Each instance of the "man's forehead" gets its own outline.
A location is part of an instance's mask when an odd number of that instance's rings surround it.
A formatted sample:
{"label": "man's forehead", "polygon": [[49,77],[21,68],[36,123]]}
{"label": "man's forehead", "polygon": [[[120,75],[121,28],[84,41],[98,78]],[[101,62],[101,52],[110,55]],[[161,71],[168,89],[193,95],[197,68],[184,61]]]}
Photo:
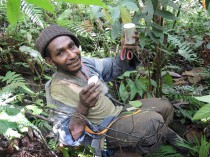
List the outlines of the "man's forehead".
{"label": "man's forehead", "polygon": [[59,36],[55,38],[49,43],[48,48],[50,46],[51,48],[51,46],[55,48],[59,47],[63,47],[62,46],[71,42],[73,42],[73,41],[70,36]]}

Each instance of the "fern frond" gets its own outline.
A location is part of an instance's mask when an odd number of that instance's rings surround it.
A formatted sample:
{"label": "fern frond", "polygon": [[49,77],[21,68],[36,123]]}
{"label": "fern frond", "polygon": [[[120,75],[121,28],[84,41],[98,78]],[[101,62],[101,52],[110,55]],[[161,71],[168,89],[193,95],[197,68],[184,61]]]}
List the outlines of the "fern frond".
{"label": "fern frond", "polygon": [[[40,27],[44,28],[44,25],[40,17],[41,13],[42,14],[41,10],[35,7],[34,5],[26,3],[24,0],[21,0],[21,5],[20,7],[21,11],[27,15],[31,21],[39,26],[42,26]],[[0,0],[0,6],[6,6],[6,4],[7,0]]]}
{"label": "fern frond", "polygon": [[2,92],[7,93],[11,92],[11,93],[15,92],[13,91],[20,87],[27,93],[34,94],[34,92],[29,89],[26,85],[25,80],[20,74],[16,74],[15,72],[8,71],[5,76],[0,76],[0,80],[2,80],[2,82],[6,82],[6,87],[5,85],[2,89]]}
{"label": "fern frond", "polygon": [[9,103],[15,100],[16,98],[16,96],[13,96],[11,92],[2,92],[1,90],[0,97],[0,104],[1,106],[5,106]]}
{"label": "fern frond", "polygon": [[158,157],[164,157],[162,156],[169,157],[182,157],[182,155],[177,152],[176,151],[172,146],[168,145],[162,145],[157,151],[151,154],[144,156],[147,157],[155,157],[153,156]]}
{"label": "fern frond", "polygon": [[172,44],[176,47],[179,48],[178,53],[182,56],[189,61],[194,61],[197,57],[196,53],[194,53],[192,49],[188,46],[190,44],[186,42],[181,40],[178,36],[174,35],[168,34],[168,42]]}
{"label": "fern frond", "polygon": [[0,0],[0,5],[6,5],[6,1],[8,0]]}
{"label": "fern frond", "polygon": [[21,0],[21,11],[25,13],[29,18],[32,22],[42,27],[43,29],[44,27],[44,25],[41,19],[40,18],[41,11],[35,7],[31,4],[26,3],[24,0]]}
{"label": "fern frond", "polygon": [[1,79],[4,83],[5,81],[7,85],[13,83],[23,83],[25,81],[23,77],[19,74],[17,74],[14,72],[8,71],[4,77],[2,76],[0,76],[0,81]]}
{"label": "fern frond", "polygon": [[183,108],[179,108],[177,112],[181,112],[180,113],[184,118],[188,118],[189,120],[193,121],[193,119],[194,111],[182,109]]}
{"label": "fern frond", "polygon": [[176,86],[174,87],[177,92],[181,94],[186,94],[194,91],[195,90],[194,87],[188,85],[185,85],[181,86]]}
{"label": "fern frond", "polygon": [[87,31],[86,29],[81,26],[81,24],[77,23],[77,24],[70,22],[72,21],[66,20],[58,20],[58,22],[57,20],[58,24],[69,29],[73,32],[79,36],[86,38],[87,38],[93,41],[95,40],[92,36],[92,32]]}
{"label": "fern frond", "polygon": [[46,129],[51,130],[52,130],[52,128],[47,121],[39,119],[35,119],[32,123],[39,128],[44,129],[48,128]]}

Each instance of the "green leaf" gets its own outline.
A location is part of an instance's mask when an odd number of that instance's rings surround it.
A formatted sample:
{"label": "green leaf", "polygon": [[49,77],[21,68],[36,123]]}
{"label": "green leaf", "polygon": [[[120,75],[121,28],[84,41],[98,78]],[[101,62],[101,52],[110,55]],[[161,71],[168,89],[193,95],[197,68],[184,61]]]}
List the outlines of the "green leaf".
{"label": "green leaf", "polygon": [[179,7],[171,0],[160,0],[160,3],[164,6],[169,6],[174,8],[175,9],[179,9]]}
{"label": "green leaf", "polygon": [[26,107],[27,109],[32,111],[32,113],[38,115],[42,113],[43,111],[43,110],[34,105],[27,105]]}
{"label": "green leaf", "polygon": [[205,136],[202,136],[201,139],[201,144],[199,150],[199,157],[206,157],[210,155],[208,155],[209,153],[210,143],[208,142]]}
{"label": "green leaf", "polygon": [[152,79],[150,79],[151,85],[155,87],[156,88],[157,88],[157,84],[156,81],[155,81]]}
{"label": "green leaf", "polygon": [[37,58],[37,57],[41,58],[41,56],[39,52],[35,50],[30,47],[26,46],[22,46],[18,49],[22,52],[26,52],[29,53],[32,57]]}
{"label": "green leaf", "polygon": [[12,26],[13,25],[14,25],[18,19],[20,14],[20,0],[7,0],[7,14],[8,20]]}
{"label": "green leaf", "polygon": [[112,23],[112,19],[110,14],[109,13],[108,9],[104,8],[103,11],[104,14],[109,23]]}
{"label": "green leaf", "polygon": [[14,129],[18,128],[17,127],[17,124],[13,122],[9,122],[8,120],[0,119],[0,127],[1,125],[0,130],[0,134],[5,134],[6,132],[9,128]]}
{"label": "green leaf", "polygon": [[210,43],[207,44],[207,49],[209,49],[210,51]]}
{"label": "green leaf", "polygon": [[36,94],[34,92],[25,85],[21,85],[21,88],[25,90],[27,93],[32,94]]}
{"label": "green leaf", "polygon": [[74,4],[78,4],[91,5],[101,6],[105,7],[106,5],[104,3],[103,4],[101,0],[78,0],[80,1],[76,0],[56,0],[62,2],[66,2]]}
{"label": "green leaf", "polygon": [[173,79],[168,72],[167,72],[165,76],[163,78],[163,83],[170,86],[173,86]]}
{"label": "green leaf", "polygon": [[57,108],[57,106],[53,104],[47,104],[47,106],[45,107],[51,108],[54,109],[52,108]]}
{"label": "green leaf", "polygon": [[195,97],[195,98],[200,101],[208,103],[210,103],[210,95],[205,95],[207,96]]}
{"label": "green leaf", "polygon": [[143,15],[145,13],[146,16],[144,17],[148,24],[149,23],[150,23],[153,18],[154,10],[153,4],[151,0],[146,0],[145,3],[145,4],[142,11]]}
{"label": "green leaf", "polygon": [[135,80],[135,84],[137,88],[138,89],[142,89],[140,90],[146,91],[147,89],[146,84],[145,84],[143,79],[140,79],[136,78]]}
{"label": "green leaf", "polygon": [[118,6],[114,7],[111,9],[111,16],[113,20],[114,21],[120,18],[120,7]]}
{"label": "green leaf", "polygon": [[134,82],[130,79],[127,79],[128,84],[130,88],[130,100],[133,100],[137,92],[137,89]]}
{"label": "green leaf", "polygon": [[207,11],[210,16],[210,3],[209,1]]}
{"label": "green leaf", "polygon": [[20,114],[20,110],[17,109],[13,107],[6,107],[6,113],[10,116],[14,116],[18,114],[19,112]]}
{"label": "green leaf", "polygon": [[137,71],[135,70],[133,71],[126,71],[123,75],[123,76],[127,77],[131,77],[129,76],[133,73],[137,73]]}
{"label": "green leaf", "polygon": [[127,91],[125,86],[123,82],[120,83],[119,91],[120,97],[124,103],[126,101],[129,95],[128,91]]}
{"label": "green leaf", "polygon": [[163,10],[156,10],[154,14],[162,17],[170,20],[177,20],[178,18],[174,16],[171,12]]}
{"label": "green leaf", "polygon": [[41,99],[37,99],[35,103],[36,104],[43,107],[44,105],[43,100]]}
{"label": "green leaf", "polygon": [[156,29],[162,31],[164,31],[164,27],[162,27],[162,26],[158,24],[153,22],[152,24],[151,22],[151,26]]}
{"label": "green leaf", "polygon": [[129,104],[134,107],[139,108],[141,105],[142,107],[142,102],[138,100],[134,101],[129,101]]}
{"label": "green leaf", "polygon": [[26,0],[26,2],[33,4],[48,11],[52,13],[54,12],[54,9],[50,1],[51,0]]}
{"label": "green leaf", "polygon": [[121,7],[120,10],[122,22],[125,24],[126,23],[130,23],[132,20],[130,12],[128,11],[129,10],[124,7]]}
{"label": "green leaf", "polygon": [[112,26],[111,35],[111,36],[113,40],[117,38],[121,32],[121,25],[119,20],[116,20]]}
{"label": "green leaf", "polygon": [[208,105],[205,105],[198,110],[195,114],[193,118],[193,120],[198,120],[206,118],[210,118],[210,104],[206,104]]}
{"label": "green leaf", "polygon": [[135,5],[137,4],[131,1],[127,2],[129,1],[122,3],[122,6],[126,7],[128,10],[133,11],[138,11],[139,10],[137,5]]}
{"label": "green leaf", "polygon": [[8,128],[4,135],[7,137],[9,137],[11,139],[16,138],[20,138],[21,136],[21,134],[17,131],[10,128]]}

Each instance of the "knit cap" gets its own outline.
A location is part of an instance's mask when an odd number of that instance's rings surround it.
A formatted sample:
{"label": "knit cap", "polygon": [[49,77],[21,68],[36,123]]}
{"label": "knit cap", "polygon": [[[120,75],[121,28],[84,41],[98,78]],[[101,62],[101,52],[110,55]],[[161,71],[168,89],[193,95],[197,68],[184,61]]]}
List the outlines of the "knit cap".
{"label": "knit cap", "polygon": [[54,39],[59,36],[61,36],[66,35],[71,37],[71,38],[74,42],[77,47],[79,47],[80,44],[78,38],[72,33],[65,28],[61,27],[57,25],[51,25],[47,27],[40,33],[40,34],[36,41],[35,45],[38,51],[41,53],[42,57],[46,57],[46,53],[45,50],[49,43]]}

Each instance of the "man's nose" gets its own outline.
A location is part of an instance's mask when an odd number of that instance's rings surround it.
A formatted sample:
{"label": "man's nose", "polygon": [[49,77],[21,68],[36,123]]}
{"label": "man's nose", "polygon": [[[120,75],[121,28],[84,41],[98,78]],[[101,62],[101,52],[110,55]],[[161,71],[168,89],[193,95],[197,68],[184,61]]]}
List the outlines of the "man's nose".
{"label": "man's nose", "polygon": [[76,55],[76,54],[73,50],[67,49],[67,54],[69,59],[70,57],[70,59],[75,57]]}

